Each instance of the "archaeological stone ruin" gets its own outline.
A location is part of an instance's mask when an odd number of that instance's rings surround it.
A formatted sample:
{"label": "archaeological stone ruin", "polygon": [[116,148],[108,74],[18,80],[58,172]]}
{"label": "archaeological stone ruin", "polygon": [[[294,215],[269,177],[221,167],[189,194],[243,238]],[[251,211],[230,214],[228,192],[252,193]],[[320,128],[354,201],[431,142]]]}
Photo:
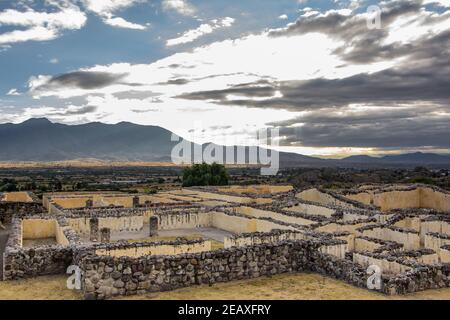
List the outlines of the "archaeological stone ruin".
{"label": "archaeological stone ruin", "polygon": [[317,188],[297,190],[290,186],[260,185],[256,186],[208,187],[179,189],[150,195],[144,194],[135,195],[107,192],[88,193],[82,192],[44,194],[42,202],[30,193],[0,195],[0,216],[7,231],[1,251],[1,280],[8,281],[54,274],[65,274],[68,266],[77,266],[81,271],[81,289],[85,299],[105,299],[122,295],[131,295],[172,290],[183,287],[261,277],[285,273],[314,272],[341,280],[356,286],[390,295],[411,293],[431,289],[449,287],[450,280],[450,192],[425,185],[362,185],[352,189],[333,191]]}

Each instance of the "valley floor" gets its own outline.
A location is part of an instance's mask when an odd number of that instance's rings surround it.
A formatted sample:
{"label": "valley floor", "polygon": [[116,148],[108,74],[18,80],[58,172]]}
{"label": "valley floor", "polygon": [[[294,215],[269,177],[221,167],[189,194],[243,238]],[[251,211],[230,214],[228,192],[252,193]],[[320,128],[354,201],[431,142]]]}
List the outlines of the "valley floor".
{"label": "valley floor", "polygon": [[[217,284],[212,286],[199,286],[181,289],[169,292],[157,293],[150,293],[145,295],[119,298],[117,299],[144,300],[231,300],[235,299],[250,300],[358,300],[421,299],[450,300],[450,288],[421,292],[406,296],[397,296],[391,297],[361,289],[336,280],[315,274],[304,273],[302,274],[290,274],[280,275],[269,278],[264,278]],[[0,282],[0,300],[73,300],[82,298],[79,293],[66,289],[66,276],[50,276],[18,281]]]}

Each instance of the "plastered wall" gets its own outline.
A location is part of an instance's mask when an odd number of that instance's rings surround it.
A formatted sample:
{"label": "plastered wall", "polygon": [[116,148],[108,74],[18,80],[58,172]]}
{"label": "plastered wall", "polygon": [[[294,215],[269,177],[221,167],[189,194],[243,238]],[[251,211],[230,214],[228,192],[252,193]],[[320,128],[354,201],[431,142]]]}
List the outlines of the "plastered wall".
{"label": "plastered wall", "polygon": [[257,218],[270,218],[284,222],[288,223],[292,223],[302,225],[311,225],[317,222],[299,217],[290,216],[281,214],[276,212],[268,211],[257,209],[250,207],[239,207],[234,209],[238,213],[246,215]]}
{"label": "plastered wall", "polygon": [[247,204],[251,203],[260,204],[268,204],[272,203],[272,199],[268,198],[258,198],[254,199],[249,197],[242,197],[220,194],[213,193],[198,191],[191,191],[194,195],[203,199],[216,200],[229,202],[234,203],[238,203]]}
{"label": "plastered wall", "polygon": [[224,248],[251,246],[256,244],[271,243],[277,243],[281,241],[288,240],[305,240],[306,238],[304,234],[300,233],[282,233],[284,234],[270,235],[260,235],[258,234],[233,238],[226,237],[224,240]]}
{"label": "plastered wall", "polygon": [[439,254],[441,262],[442,263],[450,263],[450,250],[445,249],[441,248],[440,247]]}
{"label": "plastered wall", "polygon": [[64,233],[64,227],[60,227],[56,220],[36,219],[26,219],[22,221],[22,239],[30,240],[37,239],[55,238],[57,243],[64,246],[68,246],[69,242]]}
{"label": "plastered wall", "polygon": [[56,237],[56,220],[34,219],[27,219],[22,221],[22,235],[23,239],[39,239],[52,238]]}
{"label": "plastered wall", "polygon": [[394,226],[398,226],[398,227],[410,229],[414,230],[418,232],[421,230],[421,220],[422,219],[414,217],[416,218],[406,218],[402,220],[395,223]]}
{"label": "plastered wall", "polygon": [[213,226],[220,229],[237,234],[256,232],[257,230],[257,223],[256,219],[249,219],[237,216],[231,216],[221,212],[213,213],[212,220]]}
{"label": "plastered wall", "polygon": [[335,245],[330,245],[322,246],[319,248],[320,252],[332,255],[341,259],[344,259],[347,247],[347,245],[345,244],[337,244]]}
{"label": "plastered wall", "polygon": [[361,233],[357,231],[357,229],[367,225],[370,223],[350,224],[344,224],[330,223],[323,226],[317,228],[314,230],[321,232],[326,232],[330,233],[337,232],[348,232],[352,234],[358,235]]}
{"label": "plastered wall", "polygon": [[293,212],[303,213],[311,215],[316,215],[328,217],[328,218],[332,216],[332,215],[335,211],[332,209],[327,208],[313,205],[305,204],[301,203],[297,205],[292,207],[286,208],[284,209]]}
{"label": "plastered wall", "polygon": [[[123,217],[102,217],[98,218],[99,222],[99,228],[110,228],[114,232],[133,231],[137,231],[142,230],[144,223],[144,216],[125,216]],[[89,216],[84,218],[67,218],[68,223],[73,230],[78,233],[86,235],[90,233]]]}
{"label": "plastered wall", "polygon": [[320,191],[314,188],[315,189],[312,189],[306,190],[297,194],[296,197],[303,200],[308,201],[319,203],[325,205],[337,205],[346,208],[355,208],[354,206],[346,202],[337,199],[328,194],[320,192]]}
{"label": "plastered wall", "polygon": [[124,257],[140,257],[150,255],[175,255],[185,253],[197,253],[211,250],[211,241],[205,241],[200,243],[190,244],[171,245],[167,245],[141,246],[132,248],[120,249],[109,250],[103,249],[99,249],[95,251],[96,254],[101,256]]}
{"label": "plastered wall", "polygon": [[375,242],[371,241],[361,238],[356,237],[354,241],[354,250],[358,252],[367,251],[372,252],[381,247],[382,245]]}
{"label": "plastered wall", "polygon": [[409,266],[402,265],[394,261],[389,261],[385,259],[378,259],[371,257],[358,253],[353,253],[353,262],[357,263],[365,267],[368,267],[372,265],[376,265],[381,269],[383,273],[393,274],[397,274],[406,272],[411,270]]}
{"label": "plastered wall", "polygon": [[426,236],[425,234],[425,241],[424,246],[433,250],[436,252],[440,252],[442,246],[450,244],[450,240],[448,239],[444,239],[427,234]]}
{"label": "plastered wall", "polygon": [[212,213],[208,212],[188,212],[186,213],[168,214],[158,215],[159,223],[159,230],[165,230],[188,229],[204,227],[212,227]]}
{"label": "plastered wall", "polygon": [[365,204],[373,204],[380,207],[382,211],[387,211],[399,208],[429,208],[441,211],[450,211],[450,195],[435,190],[431,188],[425,188],[419,187],[413,190],[397,190],[378,193],[369,192],[369,191],[356,194],[345,195],[347,198],[361,202]]}
{"label": "plastered wall", "polygon": [[383,240],[392,241],[403,244],[405,250],[416,250],[421,247],[420,242],[420,237],[418,233],[406,232],[402,232],[394,230],[387,228],[375,228],[371,230],[365,230],[363,233],[364,236],[366,236]]}
{"label": "plastered wall", "polygon": [[422,221],[421,224],[420,235],[421,239],[421,243],[424,244],[425,242],[425,235],[428,233],[439,233],[446,234],[450,235],[450,225],[448,222],[444,221]]}
{"label": "plastered wall", "polygon": [[248,186],[244,187],[240,186],[232,186],[224,188],[219,188],[218,191],[221,192],[244,193],[263,194],[272,194],[288,192],[294,189],[293,188],[292,186],[287,186],[265,185],[256,185],[254,186]]}

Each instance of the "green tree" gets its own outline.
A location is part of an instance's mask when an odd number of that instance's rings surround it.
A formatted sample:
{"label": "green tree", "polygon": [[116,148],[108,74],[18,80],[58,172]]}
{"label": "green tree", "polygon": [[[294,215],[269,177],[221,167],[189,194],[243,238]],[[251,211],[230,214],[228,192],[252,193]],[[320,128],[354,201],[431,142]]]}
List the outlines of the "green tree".
{"label": "green tree", "polygon": [[229,175],[226,170],[224,166],[216,163],[210,164],[211,165],[204,163],[200,164],[196,164],[191,167],[184,169],[183,174],[183,187],[196,186],[217,186],[228,185],[229,181]]}

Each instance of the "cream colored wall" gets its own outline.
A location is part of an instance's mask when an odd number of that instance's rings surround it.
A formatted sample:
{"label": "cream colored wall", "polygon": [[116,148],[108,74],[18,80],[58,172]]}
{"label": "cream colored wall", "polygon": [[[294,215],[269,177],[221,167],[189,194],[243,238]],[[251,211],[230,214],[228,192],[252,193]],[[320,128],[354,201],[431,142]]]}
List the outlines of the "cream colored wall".
{"label": "cream colored wall", "polygon": [[159,230],[166,230],[187,229],[205,227],[212,227],[212,213],[199,212],[195,213],[192,213],[165,214],[158,216],[159,226]]}
{"label": "cream colored wall", "polygon": [[107,206],[122,206],[126,208],[132,208],[133,206],[133,195],[119,196],[111,196],[97,195],[97,194],[93,196],[94,207],[100,206],[98,207]]}
{"label": "cream colored wall", "polygon": [[373,252],[374,251],[380,247],[381,247],[381,244],[380,244],[360,238],[355,238],[355,242],[354,251],[360,252],[365,251]]}
{"label": "cream colored wall", "polygon": [[165,194],[158,195],[143,195],[139,196],[140,202],[142,204],[143,204],[147,201],[149,201],[152,203],[164,203],[169,204],[176,203],[178,202],[174,200],[167,196],[163,195]]}
{"label": "cream colored wall", "polygon": [[204,242],[192,244],[172,245],[160,245],[150,246],[136,247],[124,249],[107,250],[103,249],[96,250],[96,254],[101,256],[124,257],[138,257],[150,255],[176,255],[186,253],[197,253],[211,250],[211,241],[204,241]]}
{"label": "cream colored wall", "polygon": [[284,208],[285,210],[293,212],[309,214],[310,215],[316,215],[328,217],[331,217],[335,210],[324,207],[300,203],[300,204],[297,205],[292,207]]}
{"label": "cream colored wall", "polygon": [[404,273],[411,270],[413,268],[403,265],[396,262],[391,262],[384,259],[377,259],[358,253],[353,253],[353,261],[361,265],[361,266],[368,267],[372,265],[377,265],[381,269],[383,273],[394,274]]}
{"label": "cream colored wall", "polygon": [[[144,221],[144,216],[126,216],[124,217],[104,217],[98,218],[99,222],[99,228],[110,228],[112,232],[135,231],[139,231],[143,229]],[[73,230],[78,233],[86,235],[90,233],[90,220],[89,216],[84,218],[67,218],[68,223]]]}
{"label": "cream colored wall", "polygon": [[401,232],[393,230],[386,228],[377,228],[370,230],[365,230],[363,233],[364,236],[366,236],[383,240],[392,241],[399,243],[404,245],[404,250],[416,250],[421,247],[420,242],[420,237],[418,233]]}
{"label": "cream colored wall", "polygon": [[440,252],[442,246],[449,244],[450,244],[450,240],[438,238],[431,235],[425,235],[425,242],[424,244],[425,248],[429,248],[435,251],[436,252]]}
{"label": "cream colored wall", "polygon": [[446,211],[444,212],[450,211],[450,195],[438,192],[430,188],[420,188],[421,202],[421,208],[431,208],[435,209],[439,211]]}
{"label": "cream colored wall", "polygon": [[356,229],[360,228],[369,224],[370,223],[363,223],[352,225],[344,225],[333,223],[331,223],[317,228],[314,230],[321,232],[333,233],[334,232],[349,232],[352,234],[356,235],[360,235],[360,233]]}
{"label": "cream colored wall", "polygon": [[22,221],[22,235],[23,239],[39,239],[52,238],[56,236],[56,220],[34,219],[26,219]]}
{"label": "cream colored wall", "polygon": [[221,212],[213,213],[212,223],[214,227],[230,232],[237,234],[248,233],[257,231],[257,223],[255,219],[248,219],[241,217],[235,216],[231,216]]}
{"label": "cream colored wall", "polygon": [[425,235],[428,233],[438,233],[449,234],[450,236],[450,225],[448,222],[442,221],[422,221],[421,224],[420,235],[421,239],[421,243],[424,244],[425,240]]}
{"label": "cream colored wall", "polygon": [[345,212],[343,214],[343,219],[341,219],[345,222],[348,222],[353,221],[367,219],[367,216],[363,215],[353,214]]}
{"label": "cream colored wall", "polygon": [[276,243],[280,241],[291,240],[304,240],[307,238],[303,234],[299,233],[288,233],[275,236],[254,236],[234,238],[228,238],[228,237],[224,239],[224,248],[229,248],[235,246],[240,247],[247,246],[251,246],[256,244],[269,243]]}
{"label": "cream colored wall", "polygon": [[395,223],[394,226],[410,229],[414,230],[418,232],[421,230],[421,219],[419,218],[406,218],[402,220]]}
{"label": "cream colored wall", "polygon": [[337,245],[332,245],[322,246],[319,248],[320,252],[327,254],[329,254],[337,257],[344,260],[347,247],[347,245],[345,244],[339,244]]}
{"label": "cream colored wall", "polygon": [[341,236],[336,237],[336,239],[343,240],[347,242],[346,248],[346,252],[354,251],[355,249],[355,238],[356,238],[354,234],[349,234],[351,235]]}
{"label": "cream colored wall", "polygon": [[50,201],[48,208],[48,212],[53,215],[60,215],[64,214],[63,210],[62,210],[55,205],[55,203],[51,202]]}
{"label": "cream colored wall", "polygon": [[256,185],[252,186],[232,186],[218,189],[219,192],[243,193],[256,194],[272,194],[289,192],[289,191],[293,190],[293,187],[288,185],[284,186],[270,185]]}
{"label": "cream colored wall", "polygon": [[64,230],[70,227],[61,227],[56,221],[56,231],[55,229],[56,239],[57,243],[64,246],[69,246],[70,243],[64,233]]}
{"label": "cream colored wall", "polygon": [[450,195],[436,191],[431,188],[418,188],[414,190],[402,191],[390,191],[379,193],[365,192],[357,193],[359,194],[346,195],[347,198],[358,201],[365,204],[373,204],[380,207],[382,211],[387,211],[399,208],[429,208],[441,211],[450,211]]}
{"label": "cream colored wall", "polygon": [[420,208],[420,193],[419,189],[409,191],[393,191],[382,193],[374,194],[374,205],[380,207],[382,211],[387,211],[398,208]]}
{"label": "cream colored wall", "polygon": [[247,197],[243,197],[233,196],[221,194],[207,192],[197,191],[190,191],[197,197],[199,197],[203,199],[214,200],[224,201],[234,203],[251,204],[249,203],[262,204],[268,204],[272,203],[272,199],[268,198],[259,198],[255,199]]}
{"label": "cream colored wall", "polygon": [[372,204],[373,198],[373,194],[368,192],[361,192],[363,193],[353,194],[349,194],[345,196],[346,198],[363,203],[364,204],[368,205]]}
{"label": "cream colored wall", "polygon": [[439,255],[441,263],[450,263],[450,250],[442,249],[442,247],[439,251]]}
{"label": "cream colored wall", "polygon": [[246,215],[251,217],[262,218],[262,217],[266,218],[270,218],[284,222],[288,223],[292,223],[302,225],[310,225],[316,223],[315,221],[309,220],[299,217],[289,216],[281,214],[276,212],[268,211],[261,210],[250,207],[239,207],[234,209],[238,213]]}
{"label": "cream colored wall", "polygon": [[52,202],[59,205],[64,208],[68,209],[73,208],[80,208],[85,207],[86,203],[86,201],[90,199],[90,197],[78,197],[76,198],[53,198]]}
{"label": "cream colored wall", "polygon": [[256,223],[256,228],[257,232],[270,232],[275,229],[282,230],[299,230],[291,226],[281,225],[274,222],[265,220],[255,219]]}
{"label": "cream colored wall", "polygon": [[297,194],[296,197],[303,200],[308,201],[319,203],[325,205],[337,205],[346,208],[355,208],[354,206],[350,204],[337,199],[328,194],[320,192],[316,188],[312,189],[306,190]]}

